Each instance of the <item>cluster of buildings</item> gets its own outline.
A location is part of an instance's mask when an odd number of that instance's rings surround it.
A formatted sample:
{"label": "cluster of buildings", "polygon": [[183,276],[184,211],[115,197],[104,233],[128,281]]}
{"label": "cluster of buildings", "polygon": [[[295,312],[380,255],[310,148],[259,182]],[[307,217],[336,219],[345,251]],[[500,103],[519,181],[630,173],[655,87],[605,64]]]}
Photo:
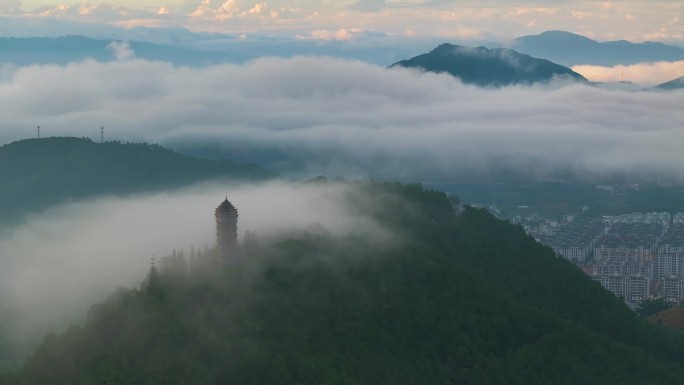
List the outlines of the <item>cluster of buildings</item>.
{"label": "cluster of buildings", "polygon": [[632,308],[636,308],[641,301],[648,298],[661,297],[670,302],[678,304],[684,302],[684,213],[650,213],[644,214],[634,213],[625,215],[592,219],[576,219],[571,216],[558,220],[544,219],[532,227],[527,225],[528,232],[540,242],[549,246],[559,255],[580,266],[588,274],[608,290],[624,300]]}

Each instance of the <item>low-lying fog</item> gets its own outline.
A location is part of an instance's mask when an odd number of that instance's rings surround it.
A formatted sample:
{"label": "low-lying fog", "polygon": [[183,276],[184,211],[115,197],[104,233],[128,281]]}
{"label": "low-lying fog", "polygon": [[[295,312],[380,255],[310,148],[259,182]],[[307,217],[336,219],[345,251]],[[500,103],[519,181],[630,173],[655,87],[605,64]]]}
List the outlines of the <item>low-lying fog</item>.
{"label": "low-lying fog", "polygon": [[216,235],[214,209],[227,197],[239,210],[239,234],[240,240],[248,229],[262,238],[293,231],[302,231],[313,223],[319,223],[332,233],[356,232],[381,236],[385,232],[367,218],[353,215],[345,206],[346,192],[351,186],[338,184],[289,184],[282,182],[270,182],[256,185],[229,186],[212,184],[200,185],[174,192],[121,198],[103,198],[59,206],[31,217],[23,223],[0,235],[0,334],[5,333],[17,349],[25,349],[41,339],[49,331],[60,331],[69,324],[81,322],[89,306],[102,300],[117,287],[136,287],[148,272],[152,257],[168,256],[173,249],[189,251],[192,245],[195,249],[214,248]]}

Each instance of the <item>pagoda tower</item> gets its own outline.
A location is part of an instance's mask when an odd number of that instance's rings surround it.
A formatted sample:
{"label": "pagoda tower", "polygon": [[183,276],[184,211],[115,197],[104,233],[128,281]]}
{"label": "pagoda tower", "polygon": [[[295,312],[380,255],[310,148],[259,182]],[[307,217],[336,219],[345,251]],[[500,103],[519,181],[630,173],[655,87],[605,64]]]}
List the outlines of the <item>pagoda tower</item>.
{"label": "pagoda tower", "polygon": [[238,212],[231,202],[226,199],[215,209],[217,240],[217,252],[219,257],[222,262],[229,262],[239,260],[239,251],[237,237],[237,228]]}

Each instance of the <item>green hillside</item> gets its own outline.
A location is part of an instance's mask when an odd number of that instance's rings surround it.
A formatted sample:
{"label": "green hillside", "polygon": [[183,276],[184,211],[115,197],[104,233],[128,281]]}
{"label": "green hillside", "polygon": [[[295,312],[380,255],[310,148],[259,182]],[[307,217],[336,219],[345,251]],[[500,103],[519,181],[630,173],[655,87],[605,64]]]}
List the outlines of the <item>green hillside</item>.
{"label": "green hillside", "polygon": [[257,166],[240,164],[226,160],[214,161],[199,159],[179,154],[158,145],[139,143],[125,143],[115,142],[95,143],[88,139],[61,137],[59,138],[31,139],[14,142],[0,147],[0,221],[14,219],[27,212],[36,211],[66,200],[83,198],[103,194],[120,194],[151,191],[182,186],[210,179],[227,178],[248,180],[269,178],[275,175]]}
{"label": "green hillside", "polygon": [[21,371],[5,377],[4,384],[488,384],[622,384],[684,384],[684,344],[681,336],[649,325],[573,266],[527,236],[521,228],[498,220],[486,212],[468,207],[458,212],[445,194],[426,190],[419,185],[364,184],[346,197],[355,214],[376,220],[397,237],[384,243],[361,233],[340,237],[304,234],[287,240],[245,244],[246,262],[222,269],[206,269],[207,254],[186,260],[177,254],[152,269],[140,289],[120,290],[103,303],[92,308],[86,324],[46,338]]}

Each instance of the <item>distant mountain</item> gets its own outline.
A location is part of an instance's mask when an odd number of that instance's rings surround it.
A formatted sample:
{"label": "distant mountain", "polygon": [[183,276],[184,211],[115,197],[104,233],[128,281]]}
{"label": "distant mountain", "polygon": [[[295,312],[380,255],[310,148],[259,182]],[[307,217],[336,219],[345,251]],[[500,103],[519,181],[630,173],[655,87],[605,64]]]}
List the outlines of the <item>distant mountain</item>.
{"label": "distant mountain", "polygon": [[64,138],[31,139],[14,142],[0,147],[0,222],[18,218],[23,214],[42,209],[69,199],[79,199],[104,194],[120,194],[151,191],[182,186],[202,181],[221,178],[248,180],[275,177],[273,173],[257,166],[241,164],[226,160],[205,160],[182,155],[157,145],[141,143],[127,144],[116,142],[95,143],[88,139]]}
{"label": "distant mountain", "polygon": [[495,49],[488,49],[484,47],[466,47],[444,43],[428,53],[395,63],[391,67],[398,66],[408,68],[416,68],[431,72],[442,73],[448,73],[460,79],[463,83],[481,86],[503,86],[519,84],[530,84],[538,82],[547,82],[556,77],[565,77],[579,81],[587,81],[583,76],[567,68],[544,59],[539,59],[508,49],[499,48]]}
{"label": "distant mountain", "polygon": [[661,84],[651,88],[651,90],[664,91],[669,91],[673,90],[684,89],[684,77],[680,77],[680,78],[675,79]]}
{"label": "distant mountain", "polygon": [[626,65],[647,62],[684,60],[684,47],[672,46],[657,42],[633,43],[625,40],[601,42],[596,41],[581,35],[560,31],[548,31],[541,34],[525,36],[516,39],[509,47],[518,51],[537,57],[542,57],[567,66],[582,64],[610,66],[621,64]]}
{"label": "distant mountain", "polygon": [[[18,65],[41,64],[66,64],[72,62],[81,61],[89,58],[98,61],[108,61],[116,59],[114,51],[109,46],[116,40],[101,40],[80,36],[65,36],[53,38],[42,37],[22,38],[0,38],[0,62],[12,63]],[[169,62],[179,65],[195,66],[220,63],[230,61],[244,60],[241,56],[233,52],[204,50],[178,46],[170,46],[136,41],[132,41],[127,43],[131,50],[135,53],[135,57],[148,60]]]}

